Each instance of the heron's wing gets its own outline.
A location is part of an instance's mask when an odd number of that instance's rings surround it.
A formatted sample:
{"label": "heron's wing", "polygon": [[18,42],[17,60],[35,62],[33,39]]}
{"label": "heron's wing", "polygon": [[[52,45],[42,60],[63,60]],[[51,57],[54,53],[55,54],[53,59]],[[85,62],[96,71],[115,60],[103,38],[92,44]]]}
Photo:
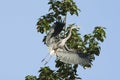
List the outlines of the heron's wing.
{"label": "heron's wing", "polygon": [[46,45],[49,46],[54,43],[57,43],[60,39],[59,40],[58,36],[63,29],[63,28],[65,25],[65,23],[60,22],[56,22],[50,29],[46,37]]}
{"label": "heron's wing", "polygon": [[63,28],[65,25],[65,23],[60,22],[56,22],[54,26],[54,31],[51,36],[51,37],[55,37],[58,36],[63,29]]}
{"label": "heron's wing", "polygon": [[86,54],[78,52],[74,50],[69,51],[61,49],[59,50],[57,50],[56,55],[57,53],[57,58],[61,61],[65,63],[74,64],[79,64],[83,66],[90,65],[91,65],[91,62],[89,56],[86,55]]}

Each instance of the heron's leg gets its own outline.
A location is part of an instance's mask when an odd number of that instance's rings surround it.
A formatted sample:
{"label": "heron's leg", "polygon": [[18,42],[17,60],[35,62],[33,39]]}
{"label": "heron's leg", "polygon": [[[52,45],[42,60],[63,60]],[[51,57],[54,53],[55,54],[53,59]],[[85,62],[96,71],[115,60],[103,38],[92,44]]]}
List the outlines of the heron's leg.
{"label": "heron's leg", "polygon": [[52,56],[51,55],[47,61],[46,60],[44,65],[46,65],[50,60]]}
{"label": "heron's leg", "polygon": [[66,44],[65,43],[65,47],[68,52],[70,50]]}
{"label": "heron's leg", "polygon": [[46,58],[43,58],[41,62],[45,61],[45,59],[49,56],[49,52],[45,57]]}
{"label": "heron's leg", "polygon": [[66,44],[65,43],[65,47],[67,51],[73,51],[71,48],[70,50]]}

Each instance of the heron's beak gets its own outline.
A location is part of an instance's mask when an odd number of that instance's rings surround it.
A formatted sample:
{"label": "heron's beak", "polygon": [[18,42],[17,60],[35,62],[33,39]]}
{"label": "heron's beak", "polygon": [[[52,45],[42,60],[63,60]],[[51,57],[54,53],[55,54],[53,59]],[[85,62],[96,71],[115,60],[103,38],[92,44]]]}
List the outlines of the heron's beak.
{"label": "heron's beak", "polygon": [[78,31],[80,28],[77,28]]}
{"label": "heron's beak", "polygon": [[79,30],[80,28],[80,26],[77,26],[76,29]]}

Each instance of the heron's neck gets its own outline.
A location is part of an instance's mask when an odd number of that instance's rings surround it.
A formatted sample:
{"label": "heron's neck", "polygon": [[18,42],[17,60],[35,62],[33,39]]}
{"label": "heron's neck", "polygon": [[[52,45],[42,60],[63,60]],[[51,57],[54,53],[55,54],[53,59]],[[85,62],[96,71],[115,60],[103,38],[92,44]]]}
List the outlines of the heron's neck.
{"label": "heron's neck", "polygon": [[67,41],[71,36],[72,29],[70,29],[69,34],[64,40]]}
{"label": "heron's neck", "polygon": [[61,40],[60,41],[59,47],[63,47],[69,38],[70,38],[72,29],[70,29],[69,34],[67,37]]}

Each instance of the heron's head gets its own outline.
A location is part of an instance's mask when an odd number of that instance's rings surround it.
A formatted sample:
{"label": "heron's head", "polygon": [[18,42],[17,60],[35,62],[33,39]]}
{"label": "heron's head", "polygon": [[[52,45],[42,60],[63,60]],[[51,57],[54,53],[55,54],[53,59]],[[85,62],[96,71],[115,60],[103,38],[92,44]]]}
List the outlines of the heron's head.
{"label": "heron's head", "polygon": [[80,27],[76,25],[72,25],[70,29],[73,30],[71,29],[75,29],[79,30],[80,28]]}

